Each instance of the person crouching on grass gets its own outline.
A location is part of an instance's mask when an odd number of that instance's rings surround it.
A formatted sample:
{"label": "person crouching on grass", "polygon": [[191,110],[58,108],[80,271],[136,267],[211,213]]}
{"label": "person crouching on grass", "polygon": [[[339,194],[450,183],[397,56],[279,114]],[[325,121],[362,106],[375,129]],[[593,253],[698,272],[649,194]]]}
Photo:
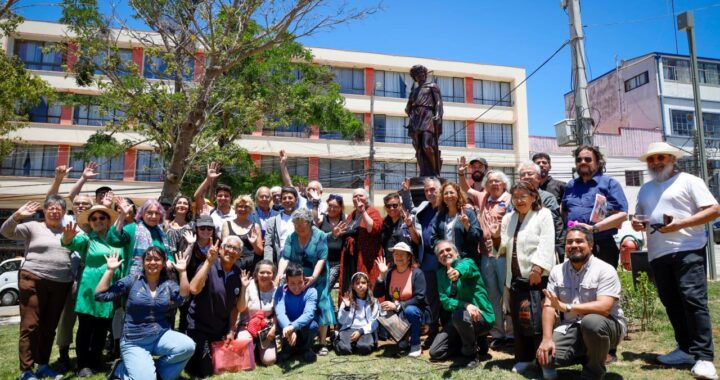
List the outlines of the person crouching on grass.
{"label": "person crouching on grass", "polygon": [[351,278],[351,290],[346,293],[338,311],[338,321],[339,325],[338,336],[333,344],[337,355],[347,355],[352,354],[353,350],[362,355],[370,354],[377,345],[376,333],[378,325],[379,303],[373,296],[372,291],[368,289],[369,283],[368,275],[363,272],[357,272]]}
{"label": "person crouching on grass", "polygon": [[302,267],[296,263],[290,262],[286,270],[286,285],[277,289],[275,296],[276,314],[282,333],[282,350],[278,355],[277,361],[281,363],[286,362],[295,354],[301,354],[304,362],[311,363],[316,361],[316,356],[311,347],[318,330],[318,324],[315,318],[318,297],[316,288],[306,286]]}

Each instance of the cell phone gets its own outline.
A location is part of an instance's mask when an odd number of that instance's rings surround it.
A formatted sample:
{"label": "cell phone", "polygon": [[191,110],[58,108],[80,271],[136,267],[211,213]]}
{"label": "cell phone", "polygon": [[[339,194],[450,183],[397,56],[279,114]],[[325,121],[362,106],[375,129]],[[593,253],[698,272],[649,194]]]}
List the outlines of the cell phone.
{"label": "cell phone", "polygon": [[674,217],[670,215],[664,214],[663,217],[663,224],[666,225],[671,224],[674,218]]}

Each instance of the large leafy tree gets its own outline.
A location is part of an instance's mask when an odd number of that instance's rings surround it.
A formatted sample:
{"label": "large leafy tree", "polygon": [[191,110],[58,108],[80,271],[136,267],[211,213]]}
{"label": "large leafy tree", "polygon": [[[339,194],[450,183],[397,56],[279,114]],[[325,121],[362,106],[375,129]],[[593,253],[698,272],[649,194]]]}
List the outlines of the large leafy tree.
{"label": "large leafy tree", "polygon": [[[132,16],[146,24],[153,33],[132,30],[116,16],[101,14],[95,0],[63,0],[64,15],[62,21],[71,28],[65,45],[79,60],[72,66],[79,84],[98,87],[102,94],[95,100],[105,111],[122,110],[122,115],[113,123],[109,123],[90,149],[93,154],[118,152],[131,144],[150,143],[165,160],[165,178],[161,196],[166,199],[173,197],[181,188],[197,182],[197,172],[208,159],[219,159],[235,169],[224,173],[251,173],[251,163],[246,152],[238,148],[234,141],[259,126],[282,127],[298,120],[324,129],[339,130],[346,136],[361,135],[362,124],[342,107],[343,101],[328,69],[311,63],[311,55],[295,39],[370,14],[374,9],[356,9],[332,0],[269,0],[241,1],[219,0],[129,0]],[[122,60],[117,41],[126,36],[144,48],[146,58],[143,73],[133,64]],[[107,135],[130,129],[141,136],[141,140],[118,144]]]}
{"label": "large leafy tree", "polygon": [[[9,57],[4,50],[0,49],[0,99],[0,158],[10,153],[13,147],[13,141],[8,137],[9,133],[24,126],[25,117],[24,111],[38,104],[43,97],[52,97],[52,90],[44,81],[24,68],[23,64],[15,57]],[[14,8],[19,2],[15,0],[0,1],[0,38],[12,33],[23,19],[14,12]]]}

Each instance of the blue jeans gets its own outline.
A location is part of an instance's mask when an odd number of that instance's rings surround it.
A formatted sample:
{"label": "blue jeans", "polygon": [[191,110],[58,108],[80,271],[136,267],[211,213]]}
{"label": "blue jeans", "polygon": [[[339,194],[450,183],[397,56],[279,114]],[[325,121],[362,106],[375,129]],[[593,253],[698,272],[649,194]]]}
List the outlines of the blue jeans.
{"label": "blue jeans", "polygon": [[502,298],[504,293],[506,278],[506,256],[498,257],[482,256],[480,269],[485,286],[495,314],[495,321],[492,329],[490,333],[493,338],[505,338],[508,332],[506,332]]}
{"label": "blue jeans", "polygon": [[412,305],[406,307],[402,309],[403,315],[410,325],[409,334],[410,332],[410,342],[411,346],[416,345],[420,345],[420,335],[422,323],[422,311],[417,307]]}
{"label": "blue jeans", "polygon": [[[171,330],[167,330],[162,335],[145,337],[138,341],[128,342],[123,338],[120,343],[121,355],[123,362],[116,371],[116,375],[123,379],[155,379],[157,374],[164,380],[173,380],[178,378],[194,352],[195,344],[193,340],[184,334]],[[157,362],[153,361],[153,356],[159,356]]]}

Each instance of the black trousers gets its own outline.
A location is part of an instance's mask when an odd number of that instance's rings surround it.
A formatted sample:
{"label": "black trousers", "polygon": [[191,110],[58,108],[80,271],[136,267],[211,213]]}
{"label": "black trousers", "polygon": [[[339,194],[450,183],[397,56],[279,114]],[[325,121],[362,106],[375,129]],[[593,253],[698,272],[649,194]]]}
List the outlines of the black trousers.
{"label": "black trousers", "polygon": [[620,252],[618,247],[613,237],[611,237],[600,239],[602,240],[595,240],[593,248],[593,255],[594,255],[610,265],[614,268],[617,268],[619,261],[619,256]]}
{"label": "black trousers", "polygon": [[196,346],[194,353],[188,362],[185,369],[187,373],[195,377],[203,378],[212,376],[213,374],[212,354],[211,349],[211,343],[222,340],[224,339],[224,335],[213,336],[194,330],[187,330],[186,334],[195,342]]}
{"label": "black trousers", "polygon": [[[350,355],[355,351],[361,355],[369,355],[374,349],[376,344],[376,340],[373,333],[363,334],[362,330],[352,329],[348,329],[338,332],[338,336],[333,344],[335,350],[338,355]],[[351,336],[355,331],[359,331],[362,335],[360,337],[356,342],[351,342]]]}
{"label": "black trousers", "polygon": [[471,320],[467,311],[457,310],[452,313],[450,320],[437,335],[432,343],[429,353],[431,359],[436,360],[444,360],[453,355],[459,352],[464,356],[471,357],[475,355],[476,349],[480,344],[479,340],[486,340],[492,325],[486,322],[484,318],[476,322]]}
{"label": "black trousers", "polygon": [[76,335],[76,351],[78,368],[102,369],[103,362],[102,359],[102,353],[108,333],[111,329],[112,323],[112,318],[103,318],[81,313],[77,313],[78,323],[78,327]]}
{"label": "black trousers", "polygon": [[706,252],[704,247],[699,250],[680,252],[666,255],[651,261],[650,264],[654,272],[656,285],[659,297],[665,308],[670,321],[673,327],[676,341],[680,349],[700,360],[713,361],[714,355],[711,322],[707,301],[706,258]]}

